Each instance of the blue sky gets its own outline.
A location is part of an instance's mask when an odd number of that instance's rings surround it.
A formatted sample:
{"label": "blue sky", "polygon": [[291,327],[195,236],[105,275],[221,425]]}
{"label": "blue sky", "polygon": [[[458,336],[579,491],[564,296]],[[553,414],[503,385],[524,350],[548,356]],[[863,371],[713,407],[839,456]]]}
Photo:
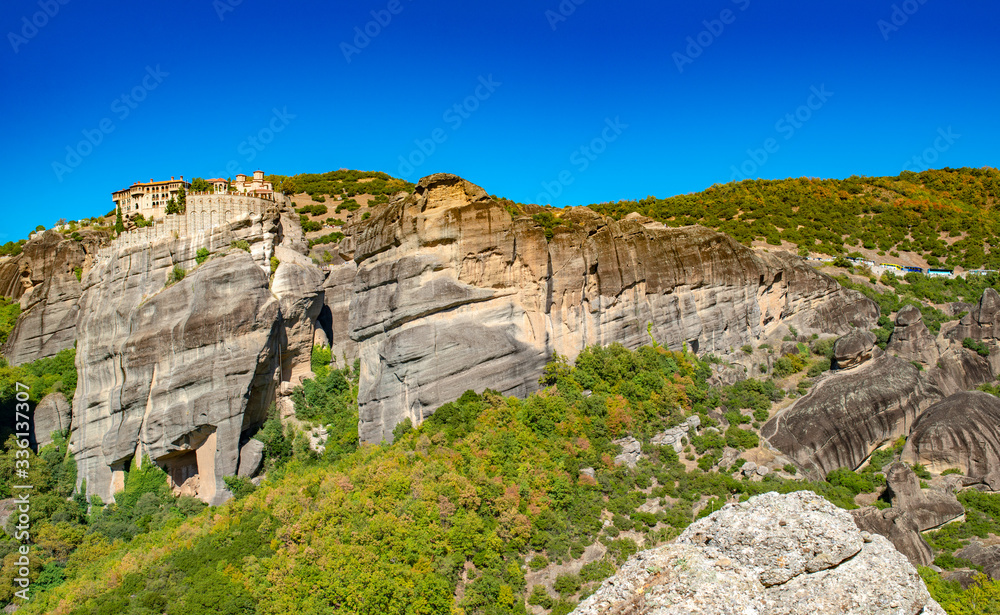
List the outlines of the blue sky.
{"label": "blue sky", "polygon": [[0,107],[6,126],[0,157],[3,217],[0,241],[22,238],[36,225],[106,213],[112,208],[110,193],[137,180],[225,176],[260,168],[269,173],[323,172],[343,168],[384,171],[411,180],[436,172],[456,172],[493,193],[522,201],[565,205],[686,193],[744,176],[769,178],[892,175],[922,167],[999,166],[998,72],[1000,6],[996,2],[927,0],[818,2],[719,0],[692,3],[580,0],[492,3],[415,0],[377,0],[281,3],[268,0],[159,0],[131,3],[102,0],[7,0],[0,23],[0,68],[5,90]]}

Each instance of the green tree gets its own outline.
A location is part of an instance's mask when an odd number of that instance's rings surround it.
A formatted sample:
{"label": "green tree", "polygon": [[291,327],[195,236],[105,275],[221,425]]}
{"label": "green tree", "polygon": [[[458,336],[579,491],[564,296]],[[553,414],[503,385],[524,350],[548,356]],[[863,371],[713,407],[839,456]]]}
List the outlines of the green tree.
{"label": "green tree", "polygon": [[207,192],[210,190],[211,186],[205,179],[198,177],[192,179],[191,186],[191,190],[194,192]]}
{"label": "green tree", "polygon": [[116,209],[116,214],[115,231],[118,235],[125,231],[124,223],[122,215],[121,207],[119,205]]}

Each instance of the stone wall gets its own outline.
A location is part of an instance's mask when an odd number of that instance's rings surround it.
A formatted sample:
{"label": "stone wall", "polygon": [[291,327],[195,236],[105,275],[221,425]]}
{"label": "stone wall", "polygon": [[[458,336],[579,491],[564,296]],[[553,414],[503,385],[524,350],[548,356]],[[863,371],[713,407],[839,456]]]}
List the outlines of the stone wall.
{"label": "stone wall", "polygon": [[277,207],[274,201],[262,198],[244,195],[226,194],[194,193],[187,196],[185,213],[181,215],[172,215],[152,226],[137,229],[123,233],[98,252],[96,261],[108,261],[119,249],[148,244],[156,240],[171,237],[189,237],[246,217],[261,217],[276,213]]}

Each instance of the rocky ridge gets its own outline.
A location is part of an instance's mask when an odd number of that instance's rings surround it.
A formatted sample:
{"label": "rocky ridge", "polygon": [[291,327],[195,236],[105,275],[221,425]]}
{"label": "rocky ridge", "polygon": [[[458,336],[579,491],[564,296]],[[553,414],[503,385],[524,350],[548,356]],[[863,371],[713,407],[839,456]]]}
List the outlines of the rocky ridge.
{"label": "rocky ridge", "polygon": [[788,255],[759,254],[721,234],[700,227],[668,228],[636,215],[617,222],[582,207],[564,211],[549,240],[543,228],[529,216],[509,211],[494,201],[481,188],[453,175],[441,174],[422,179],[413,195],[397,199],[354,228],[341,251],[354,262],[333,268],[341,290],[353,274],[350,305],[345,314],[343,298],[330,305],[333,331],[349,329],[352,344],[342,344],[336,353],[351,356],[354,344],[361,359],[362,381],[359,397],[362,441],[375,442],[391,439],[393,427],[407,418],[417,425],[439,406],[470,388],[490,388],[505,394],[525,395],[535,389],[544,364],[555,352],[573,359],[585,346],[619,343],[632,348],[654,340],[673,349],[685,344],[697,352],[727,352],[790,322],[803,331],[840,334],[875,323],[876,305]]}
{"label": "rocky ridge", "polygon": [[675,543],[637,554],[572,612],[577,615],[755,614],[759,615],[832,613],[914,615],[942,615],[945,611],[932,599],[914,567],[884,537],[859,530],[850,514],[811,492],[798,492],[786,495],[768,493],[739,504],[731,504],[688,527]]}
{"label": "rocky ridge", "polygon": [[[976,307],[959,322],[945,326],[935,338],[924,324],[919,310],[908,306],[897,313],[896,326],[883,354],[875,345],[874,336],[866,332],[853,332],[839,339],[834,348],[835,370],[821,377],[807,394],[767,422],[760,433],[773,445],[819,478],[838,468],[858,469],[879,448],[903,436],[912,437],[906,458],[943,467],[942,463],[951,463],[953,468],[971,466],[970,456],[993,455],[990,463],[970,470],[984,476],[986,465],[995,468],[996,455],[975,442],[982,431],[990,443],[998,439],[996,420],[983,404],[989,395],[964,392],[993,380],[1000,371],[1000,357],[992,328],[1000,313],[1000,295],[988,287]],[[962,345],[966,337],[986,343],[992,351],[986,358]],[[936,412],[933,419],[922,417],[939,401],[946,409],[959,410],[945,417],[946,410]],[[946,449],[955,458],[940,458]],[[924,453],[915,452],[920,445]]]}

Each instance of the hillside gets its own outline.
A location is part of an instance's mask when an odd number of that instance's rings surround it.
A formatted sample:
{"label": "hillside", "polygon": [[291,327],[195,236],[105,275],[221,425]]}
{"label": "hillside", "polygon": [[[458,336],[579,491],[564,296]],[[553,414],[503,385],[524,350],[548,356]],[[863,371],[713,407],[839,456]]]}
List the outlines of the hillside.
{"label": "hillside", "polygon": [[[634,213],[614,219],[585,208],[551,209],[500,200],[460,177],[439,173],[411,186],[370,172],[284,177],[296,208],[272,207],[148,241],[146,230],[107,243],[109,218],[38,235],[0,263],[0,334],[13,367],[0,359],[0,405],[13,429],[19,382],[27,383],[35,422],[30,444],[8,438],[0,455],[0,493],[8,535],[0,539],[1,569],[13,579],[20,568],[13,532],[19,449],[39,443],[30,460],[33,599],[21,612],[83,613],[525,613],[566,615],[640,549],[669,542],[691,523],[732,502],[767,492],[814,491],[853,513],[860,529],[887,537],[920,571],[947,612],[964,615],[967,601],[997,601],[1000,573],[992,560],[1000,550],[1000,460],[986,449],[999,446],[1000,274],[953,279],[881,275],[842,259],[819,268],[783,251],[756,250],[702,226],[677,228]],[[970,401],[976,406],[975,419],[954,419]],[[15,598],[10,583],[0,602]]]}
{"label": "hillside", "polygon": [[[49,588],[19,612],[85,614],[329,612],[378,613],[567,613],[638,550],[662,544],[726,502],[768,492],[816,491],[842,507],[857,508],[856,499],[878,497],[886,478],[876,469],[898,457],[899,447],[887,451],[864,472],[837,471],[821,483],[794,479],[795,469],[759,446],[755,426],[786,393],[771,381],[724,386],[708,384],[714,366],[687,352],[670,352],[655,346],[632,351],[619,347],[588,349],[572,366],[559,359],[546,368],[547,389],[523,399],[470,392],[443,407],[416,430],[402,425],[395,445],[357,447],[356,372],[325,370],[297,392],[302,415],[331,425],[333,445],[320,457],[275,422],[261,436],[268,449],[267,478],[257,489],[246,480],[234,502],[205,510],[189,497],[171,501],[162,471],[131,469],[119,504],[87,514],[79,502],[34,515],[39,538],[38,585]],[[948,555],[972,537],[1000,528],[1000,495],[963,498],[971,518],[935,535],[933,544]],[[58,475],[60,441],[41,452],[39,473],[53,473],[51,493],[66,493],[67,482]],[[962,590],[925,569],[935,596],[948,608],[963,603]],[[681,424],[685,439],[677,446],[651,444],[651,435]],[[644,442],[631,458],[620,456],[622,439],[633,435]],[[996,602],[998,585],[988,583],[982,592]],[[823,355],[812,355],[804,364],[822,364]],[[942,564],[951,568],[964,562],[945,558]],[[778,465],[777,471],[745,470]]]}
{"label": "hillside", "polygon": [[843,180],[825,179],[752,180],[713,186],[701,192],[662,199],[657,198],[590,205],[595,210],[618,218],[634,211],[673,226],[700,224],[722,231],[745,244],[780,246],[806,256],[810,254],[842,255],[854,253],[879,262],[925,267],[943,266],[967,270],[1000,268],[1000,209],[996,200],[1000,197],[1000,171],[993,169],[943,169],[915,173],[907,171],[896,177],[851,177]]}

